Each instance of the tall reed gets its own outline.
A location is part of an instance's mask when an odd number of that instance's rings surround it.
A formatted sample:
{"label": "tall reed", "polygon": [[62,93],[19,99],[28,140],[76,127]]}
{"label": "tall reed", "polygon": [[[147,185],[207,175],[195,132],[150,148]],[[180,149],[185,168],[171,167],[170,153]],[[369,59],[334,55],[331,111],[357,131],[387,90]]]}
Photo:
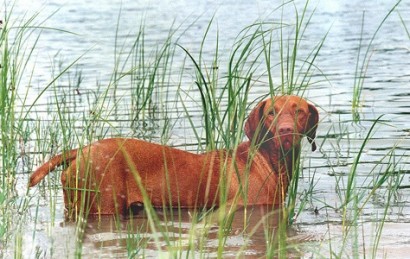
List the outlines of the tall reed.
{"label": "tall reed", "polygon": [[[396,9],[401,2],[401,0],[398,0],[396,3],[389,11],[382,20],[371,37],[370,41],[363,46],[363,34],[365,19],[365,12],[363,12],[361,28],[361,34],[359,38],[359,44],[358,48],[356,64],[354,81],[353,85],[352,106],[352,113],[354,121],[360,121],[360,111],[362,104],[361,95],[366,77],[367,71],[373,52],[373,43],[377,36],[379,32],[387,20]],[[365,47],[365,52],[363,56],[361,52],[363,47]]]}
{"label": "tall reed", "polygon": [[[38,37],[30,27],[36,16],[32,17],[26,21],[18,22],[12,22],[13,5],[6,5],[5,18],[2,25],[0,37],[1,60],[0,77],[0,115],[1,139],[0,150],[1,154],[0,199],[0,207],[2,216],[0,222],[0,239],[6,247],[10,245],[12,230],[16,231],[15,242],[16,249],[14,254],[19,258],[21,255],[21,236],[17,233],[21,230],[20,217],[14,217],[18,208],[17,198],[15,189],[16,183],[16,163],[20,155],[26,155],[20,153],[16,147],[18,143],[24,142],[26,137],[25,131],[26,121],[24,120],[25,114],[24,109],[18,108],[28,95],[22,96],[19,95],[19,88],[26,75],[24,72],[27,70],[29,61]],[[34,37],[34,46],[27,46],[23,43],[29,39]],[[23,203],[21,205],[25,206],[27,204]],[[21,150],[25,150],[23,146]]]}
{"label": "tall reed", "polygon": [[[0,220],[0,232],[1,248],[6,254],[12,252],[16,258],[22,258],[25,244],[23,237],[29,215],[31,198],[17,190],[16,185],[20,184],[21,189],[21,174],[32,170],[30,150],[26,150],[26,145],[33,135],[39,133],[39,128],[32,129],[38,125],[32,121],[37,116],[32,113],[37,102],[53,84],[60,77],[79,60],[81,56],[65,67],[47,83],[43,87],[38,95],[32,100],[28,98],[31,94],[31,87],[35,74],[32,64],[38,43],[44,30],[55,30],[43,27],[45,20],[38,21],[38,12],[29,17],[23,16],[19,17],[15,15],[14,3],[4,5],[4,18],[0,32],[1,65],[0,72],[0,114],[1,140],[0,149],[1,153],[0,164],[1,175],[0,180],[0,207],[2,216]],[[38,214],[35,211],[34,222]]]}

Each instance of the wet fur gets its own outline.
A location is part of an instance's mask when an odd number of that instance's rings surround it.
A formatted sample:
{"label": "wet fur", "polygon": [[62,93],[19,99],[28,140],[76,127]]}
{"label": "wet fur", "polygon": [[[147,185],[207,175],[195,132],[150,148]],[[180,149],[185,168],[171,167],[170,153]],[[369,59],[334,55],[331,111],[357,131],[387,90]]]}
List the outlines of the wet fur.
{"label": "wet fur", "polygon": [[97,141],[86,147],[65,152],[52,158],[36,170],[30,177],[29,186],[34,186],[58,166],[66,165],[61,177],[66,209],[71,213],[86,213],[90,215],[128,214],[130,208],[149,202],[155,207],[206,208],[220,205],[221,184],[226,187],[226,204],[274,205],[283,203],[286,192],[299,151],[301,138],[305,135],[312,145],[312,150],[317,149],[314,140],[319,117],[316,107],[297,96],[278,96],[259,103],[251,112],[245,124],[245,132],[249,140],[240,144],[235,154],[227,150],[218,150],[202,154],[196,154],[165,146],[136,139],[114,138]]}

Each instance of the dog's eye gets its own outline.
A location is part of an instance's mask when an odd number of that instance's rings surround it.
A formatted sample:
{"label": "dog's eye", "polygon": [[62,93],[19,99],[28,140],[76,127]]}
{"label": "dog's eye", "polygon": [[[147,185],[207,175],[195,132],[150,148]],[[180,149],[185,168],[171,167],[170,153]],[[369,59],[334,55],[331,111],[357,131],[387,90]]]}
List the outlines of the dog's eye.
{"label": "dog's eye", "polygon": [[268,114],[270,116],[275,116],[275,110],[270,110]]}
{"label": "dog's eye", "polygon": [[299,109],[298,108],[295,112],[295,115],[300,116],[304,116],[307,114],[303,111],[305,110]]}

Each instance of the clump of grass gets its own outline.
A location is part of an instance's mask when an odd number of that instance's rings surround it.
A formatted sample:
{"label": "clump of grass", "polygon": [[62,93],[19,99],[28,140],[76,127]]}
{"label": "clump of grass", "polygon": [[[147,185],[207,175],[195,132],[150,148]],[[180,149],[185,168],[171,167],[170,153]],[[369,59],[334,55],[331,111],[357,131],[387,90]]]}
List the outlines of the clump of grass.
{"label": "clump of grass", "polygon": [[37,22],[38,12],[30,17],[14,17],[14,4],[6,4],[4,12],[5,16],[0,28],[0,47],[1,51],[0,72],[0,123],[1,127],[0,146],[1,155],[0,164],[0,208],[2,216],[0,222],[0,230],[1,250],[12,253],[17,258],[22,257],[24,248],[23,235],[27,225],[30,197],[20,193],[16,186],[21,179],[21,174],[31,170],[32,166],[30,155],[30,150],[26,150],[26,145],[32,135],[39,133],[38,125],[32,119],[34,107],[36,103],[50,86],[66,71],[76,63],[78,58],[52,79],[50,83],[46,84],[33,102],[29,103],[30,87],[24,87],[31,85],[34,75],[34,69],[29,68],[41,35],[43,21]]}
{"label": "clump of grass", "polygon": [[[6,10],[6,15],[0,30],[1,65],[0,72],[0,116],[1,138],[0,147],[1,151],[0,202],[0,207],[2,216],[0,222],[0,239],[6,248],[11,240],[11,229],[17,228],[19,231],[20,217],[15,217],[18,206],[15,187],[16,185],[16,162],[21,154],[16,147],[20,140],[24,141],[27,136],[24,117],[24,110],[19,110],[16,106],[26,99],[18,94],[18,90],[23,78],[23,73],[27,68],[27,64],[32,53],[32,49],[23,45],[28,38],[33,37],[32,32],[29,26],[33,18],[19,24],[11,24],[10,17],[13,9],[11,6],[10,10]],[[18,248],[21,240],[18,234],[16,237],[16,245]],[[18,255],[20,250],[16,250]]]}

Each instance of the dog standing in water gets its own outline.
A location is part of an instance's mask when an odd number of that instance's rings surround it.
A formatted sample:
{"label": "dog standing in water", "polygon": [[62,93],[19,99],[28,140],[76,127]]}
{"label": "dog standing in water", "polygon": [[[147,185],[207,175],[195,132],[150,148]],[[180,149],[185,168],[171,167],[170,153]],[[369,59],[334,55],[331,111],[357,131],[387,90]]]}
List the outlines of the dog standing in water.
{"label": "dog standing in water", "polygon": [[165,146],[136,139],[114,138],[101,140],[82,148],[65,152],[52,158],[41,166],[31,175],[29,184],[30,188],[38,183],[50,172],[60,165],[66,165],[61,178],[63,188],[66,210],[78,212],[81,204],[85,202],[88,215],[109,215],[113,214],[126,215],[133,206],[145,204],[147,197],[153,207],[199,208],[219,206],[222,180],[226,193],[226,203],[242,205],[275,205],[283,203],[292,174],[294,164],[299,154],[301,140],[305,135],[315,151],[316,147],[314,140],[319,117],[317,109],[300,96],[284,95],[267,99],[258,104],[251,112],[245,124],[245,133],[249,140],[240,144],[234,156],[228,150],[217,150],[201,154],[196,154]]}

